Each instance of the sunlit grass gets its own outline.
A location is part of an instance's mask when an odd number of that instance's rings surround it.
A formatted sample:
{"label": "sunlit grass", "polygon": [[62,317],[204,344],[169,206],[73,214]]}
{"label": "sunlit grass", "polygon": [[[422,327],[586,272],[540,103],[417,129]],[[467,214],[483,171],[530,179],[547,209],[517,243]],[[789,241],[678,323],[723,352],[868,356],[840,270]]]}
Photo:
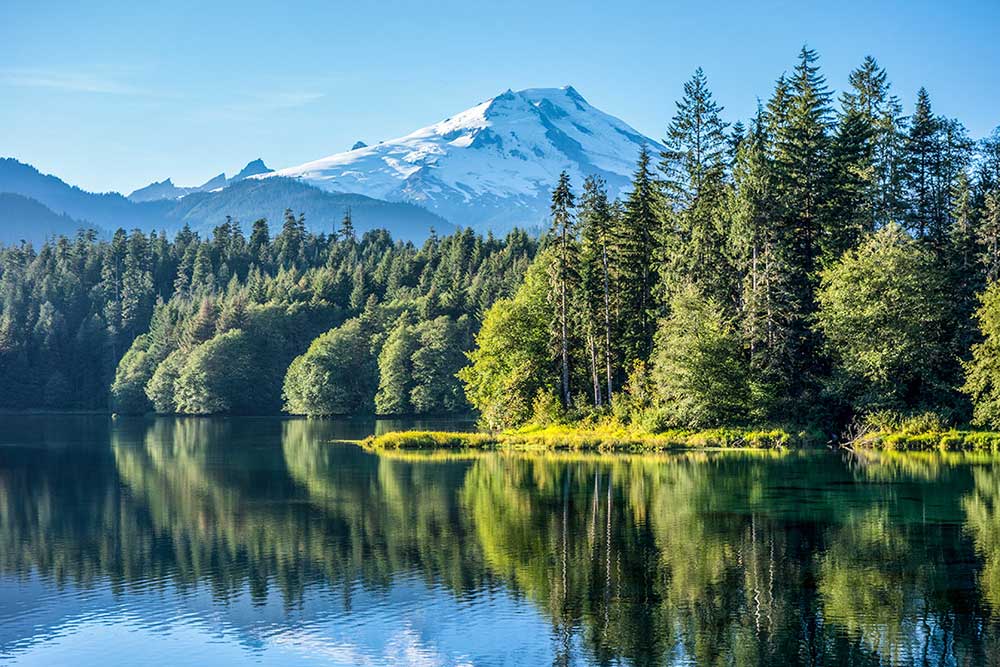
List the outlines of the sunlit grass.
{"label": "sunlit grass", "polygon": [[613,422],[578,425],[559,424],[541,425],[534,424],[494,434],[427,431],[412,431],[394,432],[367,438],[363,443],[367,448],[375,450],[462,449],[501,449],[556,451],[606,451],[649,452],[686,448],[725,449],[783,449],[822,444],[822,435],[809,431],[799,431],[783,428],[752,429],[748,428],[721,428],[705,430],[671,430],[659,433],[650,433]]}
{"label": "sunlit grass", "polygon": [[870,448],[901,452],[926,451],[1000,453],[1000,432],[989,431],[961,430],[952,428],[944,430],[932,430],[921,432],[913,432],[906,430],[891,431],[887,430],[865,433],[854,440],[852,444],[855,448]]}

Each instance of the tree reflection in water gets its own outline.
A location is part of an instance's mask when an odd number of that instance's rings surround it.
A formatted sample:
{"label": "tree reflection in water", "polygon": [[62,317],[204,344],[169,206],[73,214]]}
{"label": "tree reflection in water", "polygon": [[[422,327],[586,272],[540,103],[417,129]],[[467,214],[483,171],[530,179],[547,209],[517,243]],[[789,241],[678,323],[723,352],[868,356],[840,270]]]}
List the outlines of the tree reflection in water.
{"label": "tree reflection in water", "polygon": [[536,608],[548,621],[547,635],[557,663],[569,663],[582,652],[593,663],[798,664],[987,664],[999,661],[997,607],[1000,595],[1000,466],[984,457],[873,455],[844,457],[827,453],[693,452],[640,457],[571,454],[453,453],[372,454],[335,440],[340,432],[330,421],[218,420],[196,418],[66,425],[75,435],[21,433],[39,446],[4,447],[0,465],[0,570],[4,577],[38,576],[51,587],[109,585],[118,595],[168,585],[182,591],[206,587],[220,604],[246,593],[259,605],[278,594],[288,610],[300,604],[310,589],[336,592],[349,614],[357,588],[382,596],[399,580],[417,577],[429,592],[471,603],[502,590]]}

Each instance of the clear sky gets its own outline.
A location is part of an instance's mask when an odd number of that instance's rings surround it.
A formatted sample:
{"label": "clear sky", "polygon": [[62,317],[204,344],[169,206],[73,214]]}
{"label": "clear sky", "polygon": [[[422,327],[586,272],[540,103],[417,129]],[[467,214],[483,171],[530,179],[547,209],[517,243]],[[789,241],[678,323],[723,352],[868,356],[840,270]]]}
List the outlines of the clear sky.
{"label": "clear sky", "polygon": [[347,149],[359,138],[369,143],[398,136],[453,114],[507,89],[572,85],[594,105],[625,120],[646,135],[661,138],[684,81],[701,65],[730,121],[751,116],[758,97],[767,98],[776,77],[792,67],[803,42],[818,50],[829,84],[842,90],[850,70],[872,53],[888,71],[896,92],[909,109],[921,84],[928,88],[936,111],[961,119],[977,139],[1000,124],[1000,0],[771,2],[571,1],[422,2],[301,0],[286,3],[222,2],[116,3],[1,0],[0,5],[0,156],[13,156],[86,189],[127,191],[170,175],[178,185],[199,184],[222,170],[231,175],[250,160],[261,156],[270,167],[289,166]]}

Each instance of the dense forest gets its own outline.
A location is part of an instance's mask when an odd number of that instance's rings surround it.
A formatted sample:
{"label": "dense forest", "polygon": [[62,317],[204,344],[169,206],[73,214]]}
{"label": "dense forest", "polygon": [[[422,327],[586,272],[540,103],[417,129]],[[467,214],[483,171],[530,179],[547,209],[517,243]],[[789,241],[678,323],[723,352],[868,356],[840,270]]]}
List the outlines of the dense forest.
{"label": "dense forest", "polygon": [[728,125],[701,69],[686,83],[659,154],[641,152],[629,191],[613,199],[599,177],[574,184],[565,174],[553,186],[550,230],[539,240],[517,230],[501,240],[463,231],[416,246],[373,231],[357,239],[348,213],[339,229],[312,235],[290,210],[272,239],[266,220],[257,220],[248,236],[229,218],[206,239],[185,229],[174,237],[119,230],[107,241],[91,233],[0,249],[0,408],[46,407],[165,413],[437,414],[477,409],[486,428],[604,415],[651,430],[773,423],[843,424],[860,415],[933,413],[945,421],[1000,425],[1000,174],[1000,130],[975,142],[959,121],[935,114],[928,91],[920,89],[913,109],[903,111],[884,70],[870,56],[849,76],[850,87],[837,98],[825,83],[816,53],[804,47],[793,70],[781,76],[753,119]]}
{"label": "dense forest", "polygon": [[467,230],[445,237],[432,236],[420,247],[393,240],[382,230],[356,237],[349,212],[338,229],[328,235],[307,232],[303,218],[287,212],[280,232],[271,239],[266,221],[257,220],[248,239],[234,220],[226,220],[205,240],[185,228],[172,241],[163,234],[117,231],[109,241],[99,241],[91,231],[49,242],[37,250],[26,244],[0,249],[0,408],[109,409],[124,413],[277,413],[283,409],[304,414],[401,413],[443,413],[468,410],[456,372],[463,366],[475,325],[474,315],[517,288],[535,253],[537,242],[521,231],[500,239],[477,237]]}

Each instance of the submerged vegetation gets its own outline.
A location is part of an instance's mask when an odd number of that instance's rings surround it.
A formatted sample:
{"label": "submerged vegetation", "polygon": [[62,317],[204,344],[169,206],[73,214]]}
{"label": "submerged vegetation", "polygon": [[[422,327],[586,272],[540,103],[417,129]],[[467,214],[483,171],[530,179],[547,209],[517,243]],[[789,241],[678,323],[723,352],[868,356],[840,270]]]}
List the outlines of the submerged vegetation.
{"label": "submerged vegetation", "polygon": [[[686,83],[659,154],[641,150],[630,186],[617,198],[597,175],[575,185],[565,172],[553,184],[550,230],[539,239],[515,230],[502,239],[465,232],[430,238],[419,248],[376,231],[357,238],[348,211],[339,229],[314,235],[290,210],[274,238],[263,219],[247,230],[228,218],[205,240],[185,227],[174,236],[119,230],[107,241],[90,232],[46,242],[39,250],[25,243],[0,249],[0,408],[107,409],[121,413],[356,415],[477,413],[487,437],[475,441],[578,447],[781,446],[830,441],[837,432],[859,433],[874,414],[937,415],[941,426],[919,432],[882,425],[853,440],[868,447],[991,449],[994,435],[958,429],[1000,427],[1000,133],[973,142],[959,121],[936,114],[924,89],[906,115],[881,67],[869,56],[851,75],[849,87],[836,100],[819,69],[817,53],[803,47],[794,70],[778,79],[771,96],[748,121],[728,125],[701,69]],[[423,436],[427,443],[451,445],[472,436]]]}

